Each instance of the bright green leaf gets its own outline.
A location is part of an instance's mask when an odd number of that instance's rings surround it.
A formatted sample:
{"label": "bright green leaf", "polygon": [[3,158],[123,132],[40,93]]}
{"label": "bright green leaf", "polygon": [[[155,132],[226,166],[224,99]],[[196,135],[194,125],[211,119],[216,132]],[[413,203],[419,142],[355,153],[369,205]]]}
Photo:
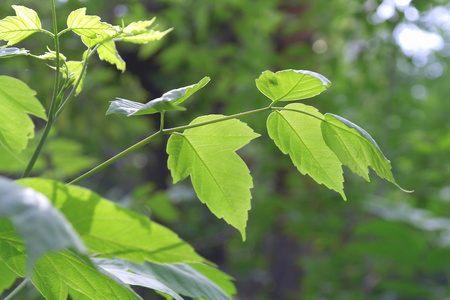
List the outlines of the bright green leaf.
{"label": "bright green leaf", "polygon": [[26,148],[28,140],[34,136],[34,125],[31,119],[27,114],[31,114],[46,120],[45,110],[37,98],[33,96],[37,93],[31,89],[23,82],[14,78],[6,76],[0,76],[0,108],[0,120],[0,144],[12,153],[17,153]]}
{"label": "bright green leaf", "polygon": [[[214,214],[239,230],[245,240],[245,232],[251,196],[250,190],[253,186],[252,178],[246,165],[235,152],[258,136],[253,130],[244,123],[236,119],[232,119],[186,130],[182,133],[173,134],[169,139],[167,146],[167,153],[169,154],[168,165],[175,183],[190,175],[195,190],[201,202],[205,203]],[[200,117],[194,120],[191,125],[219,118],[219,114]]]}
{"label": "bright green leaf", "polygon": [[329,148],[337,155],[342,164],[346,165],[355,173],[359,175],[370,182],[369,175],[369,166],[381,177],[391,182],[404,191],[395,181],[392,174],[390,161],[386,159],[384,155],[373,138],[363,129],[351,122],[339,116],[331,114],[325,114],[325,121],[321,124],[324,139]]}
{"label": "bright green leaf", "polygon": [[26,242],[30,266],[41,256],[47,251],[60,250],[70,248],[81,253],[85,253],[85,247],[71,226],[60,212],[53,207],[50,202],[45,196],[31,188],[25,188],[12,182],[12,181],[0,176],[0,217],[7,217],[11,219],[19,235],[23,237]]}
{"label": "bright green leaf", "polygon": [[275,111],[268,117],[267,126],[269,135],[284,154],[289,154],[294,164],[303,175],[307,174],[317,182],[323,184],[327,187],[336,191],[345,199],[346,199],[343,189],[343,171],[339,159],[327,146],[322,136],[321,125],[323,119],[323,115],[319,113],[317,109],[313,107],[297,103],[286,106],[284,110]]}
{"label": "bright green leaf", "polygon": [[0,58],[7,58],[15,56],[24,55],[28,55],[29,51],[24,49],[14,48],[16,47],[11,47],[9,48],[0,48]]}
{"label": "bright green leaf", "polygon": [[81,36],[85,36],[91,38],[97,38],[97,36],[108,36],[115,33],[119,31],[119,29],[117,26],[113,26],[107,23],[100,21],[100,17],[94,16],[85,15],[86,11],[86,8],[81,8],[74,11],[68,16],[67,24],[68,28],[75,32],[77,34]]}
{"label": "bright green leaf", "polygon": [[194,251],[192,247],[179,238],[176,234],[163,226],[150,221],[146,216],[131,211],[101,197],[90,190],[75,186],[67,185],[60,182],[35,178],[31,179],[20,180],[21,184],[32,187],[47,196],[72,224],[91,252],[96,253],[104,258],[114,256],[140,263],[146,260],[161,263],[196,262],[200,262],[204,260]]}
{"label": "bright green leaf", "polygon": [[38,290],[48,299],[67,299],[69,288],[73,289],[86,296],[86,299],[99,300],[103,299],[108,300],[141,299],[138,295],[133,292],[128,286],[116,278],[112,279],[107,274],[103,274],[93,266],[86,264],[75,256],[67,252],[59,252],[57,253],[50,253],[41,258],[35,267],[31,280]]}
{"label": "bright green leaf", "polygon": [[[80,78],[83,67],[83,62],[79,61],[67,61],[65,65],[64,66],[60,68],[60,70],[64,77],[65,78],[69,77],[70,79],[71,84],[74,85],[78,82],[79,78]],[[83,86],[85,76],[85,72],[82,77],[80,83],[77,88],[76,93],[77,94],[80,92]]]}
{"label": "bright green leaf", "polygon": [[266,96],[274,102],[279,101],[289,101],[309,98],[319,94],[328,88],[331,83],[327,78],[315,72],[303,70],[284,70],[275,73],[268,71],[263,72],[261,76],[256,81],[257,88]]}
{"label": "bright green leaf", "polygon": [[[172,290],[183,295],[196,299],[202,298],[209,299],[225,300],[232,299],[220,287],[206,276],[188,264],[163,264],[146,263],[143,265],[116,259],[111,260],[105,259],[94,259],[94,263],[111,273],[116,274],[113,270],[129,271],[129,274],[135,274],[156,280]],[[224,274],[219,271],[207,266],[204,266],[218,273]],[[126,283],[133,284],[132,280]]]}
{"label": "bright green leaf", "polygon": [[122,59],[117,50],[114,41],[109,41],[105,43],[103,43],[98,47],[97,52],[101,60],[104,60],[112,64],[116,65],[117,69],[123,71],[121,72],[125,71],[126,67],[125,61]]}
{"label": "bright green leaf", "polygon": [[33,10],[23,6],[14,5],[12,6],[16,13],[16,16],[10,16],[0,20],[0,40],[8,41],[7,46],[15,44],[21,41],[36,32],[41,31],[41,22],[36,12]]}
{"label": "bright green leaf", "polygon": [[[37,56],[33,55],[36,58],[44,60],[55,60],[56,58],[56,52],[47,48],[49,50],[45,54]],[[65,61],[68,59],[61,53],[59,53],[59,58],[60,56],[61,61]]]}
{"label": "bright green leaf", "polygon": [[162,38],[171,31],[172,31],[172,28],[171,28],[164,31],[158,31],[152,30],[131,36],[125,36],[121,38],[122,41],[129,42],[137,44],[146,44],[146,43],[154,41],[159,40]]}
{"label": "bright green leaf", "polygon": [[205,86],[210,81],[210,77],[205,77],[197,83],[192,85],[172,90],[164,94],[159,98],[150,101],[145,104],[124,99],[116,98],[119,100],[112,101],[106,113],[107,115],[114,113],[126,115],[126,116],[150,114],[174,110],[185,110],[184,108],[177,106],[183,102],[193,94]]}

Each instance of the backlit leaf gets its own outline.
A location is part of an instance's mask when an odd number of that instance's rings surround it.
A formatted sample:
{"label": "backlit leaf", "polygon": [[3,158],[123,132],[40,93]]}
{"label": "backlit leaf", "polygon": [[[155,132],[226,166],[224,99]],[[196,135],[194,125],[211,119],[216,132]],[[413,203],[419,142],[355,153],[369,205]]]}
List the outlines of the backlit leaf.
{"label": "backlit leaf", "polygon": [[67,23],[68,28],[77,34],[81,36],[86,36],[90,38],[96,38],[98,35],[103,36],[107,36],[116,32],[120,29],[116,26],[113,26],[107,23],[100,21],[100,17],[94,16],[85,15],[86,11],[86,8],[81,8],[74,11],[68,16]]}
{"label": "backlit leaf", "polygon": [[297,103],[286,106],[284,110],[275,111],[268,117],[267,126],[269,135],[284,154],[289,154],[294,164],[303,175],[307,174],[317,182],[323,184],[327,187],[336,191],[345,199],[346,199],[343,189],[343,179],[341,163],[336,155],[327,146],[322,136],[321,125],[323,117],[316,108]]}
{"label": "backlit leaf", "polygon": [[[235,152],[258,136],[253,130],[244,123],[236,119],[232,119],[186,130],[182,133],[174,133],[169,139],[167,146],[167,153],[169,154],[168,165],[175,183],[190,175],[195,190],[199,198],[218,218],[222,218],[241,232],[243,239],[245,239],[245,230],[251,198],[250,188],[253,187],[252,178],[246,165]],[[195,124],[221,117],[220,115],[210,115],[197,118],[190,124]]]}
{"label": "backlit leaf", "polygon": [[326,77],[315,72],[303,70],[284,70],[275,73],[268,71],[263,72],[261,76],[256,81],[257,88],[266,96],[274,102],[279,101],[289,101],[309,98],[319,94],[328,88],[331,83]]}
{"label": "backlit leaf", "polygon": [[194,251],[192,247],[179,238],[176,234],[163,226],[150,221],[145,215],[141,215],[117,205],[112,202],[102,198],[90,190],[76,186],[66,185],[60,182],[36,178],[32,179],[19,180],[21,184],[32,187],[47,196],[72,224],[91,252],[95,253],[102,257],[109,257],[114,256],[140,263],[146,260],[161,263],[200,262],[204,260]]}
{"label": "backlit leaf", "polygon": [[391,182],[404,191],[396,182],[391,171],[391,165],[382,152],[373,138],[363,129],[342,117],[331,114],[325,114],[325,122],[321,124],[324,139],[329,148],[334,152],[342,163],[350,168],[355,173],[359,175],[370,182],[369,175],[369,166],[381,177]]}
{"label": "backlit leaf", "polygon": [[154,17],[152,20],[143,21],[135,22],[131,23],[123,29],[123,32],[120,37],[120,40],[133,43],[140,44],[144,44],[152,41],[159,40],[173,29],[169,29],[164,31],[158,31],[148,28],[154,23],[155,19]]}
{"label": "backlit leaf", "polygon": [[205,86],[210,81],[210,77],[205,77],[197,83],[192,85],[172,90],[164,94],[159,98],[150,101],[145,104],[124,99],[116,98],[119,100],[112,101],[106,113],[107,115],[114,113],[126,115],[126,116],[150,114],[174,110],[185,110],[185,108],[178,106],[193,94]]}
{"label": "backlit leaf", "polygon": [[36,32],[41,31],[41,22],[36,12],[33,10],[23,6],[14,5],[12,6],[16,13],[16,16],[10,16],[0,20],[0,40],[8,41],[7,46],[10,46],[19,42]]}
{"label": "backlit leaf", "polygon": [[123,71],[121,72],[125,71],[126,67],[125,61],[122,59],[117,50],[114,41],[109,41],[105,43],[103,43],[98,47],[97,52],[101,60],[104,60],[112,64],[116,65],[117,69]]}
{"label": "backlit leaf", "polygon": [[54,208],[50,201],[43,195],[35,190],[18,185],[3,177],[0,177],[0,216],[10,218],[15,227],[18,234],[23,237],[26,243],[30,266],[47,251],[54,251],[69,248],[73,249],[81,253],[85,253],[85,247],[75,232],[70,224],[58,210]]}
{"label": "backlit leaf", "polygon": [[34,136],[34,123],[27,114],[31,114],[46,120],[45,110],[37,98],[34,97],[36,92],[31,89],[23,82],[14,78],[6,76],[0,76],[0,127],[0,145],[4,147],[9,151],[13,153],[17,153],[25,149],[29,139]]}

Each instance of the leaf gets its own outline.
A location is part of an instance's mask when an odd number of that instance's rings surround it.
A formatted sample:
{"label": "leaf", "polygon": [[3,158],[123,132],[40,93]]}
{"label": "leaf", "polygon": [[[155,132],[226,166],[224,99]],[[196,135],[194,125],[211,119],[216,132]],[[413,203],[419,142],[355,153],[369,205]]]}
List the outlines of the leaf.
{"label": "leaf", "polygon": [[30,268],[38,258],[48,251],[54,251],[69,248],[81,253],[86,251],[83,244],[71,226],[60,212],[53,207],[48,199],[43,195],[30,188],[24,188],[3,177],[0,177],[0,209],[0,217],[7,217],[11,219],[19,235],[25,239],[28,253],[28,264]]}
{"label": "leaf", "polygon": [[[67,61],[65,65],[66,67],[59,68],[64,77],[65,78],[69,77],[72,85],[76,85],[81,75],[81,74],[83,67],[83,62],[79,61]],[[80,83],[77,88],[76,93],[77,95],[81,90],[84,82],[85,74],[84,72],[83,77],[82,76]]]}
{"label": "leaf", "polygon": [[[167,145],[167,153],[169,154],[168,165],[175,183],[190,175],[195,190],[201,202],[206,204],[211,211],[219,218],[223,218],[226,222],[238,229],[245,241],[245,230],[251,198],[250,188],[253,187],[252,178],[246,165],[234,151],[244,146],[259,135],[244,123],[236,119],[233,119],[185,130],[182,134],[178,133],[172,134]],[[190,125],[221,118],[219,114],[200,117],[194,120]]]}
{"label": "leaf", "polygon": [[0,48],[0,58],[7,58],[22,55],[28,55],[29,51],[24,49],[14,48],[16,47],[12,47],[8,48]]}
{"label": "leaf", "polygon": [[87,265],[72,254],[68,252],[59,252],[57,253],[50,253],[40,259],[35,268],[31,280],[38,290],[43,294],[46,299],[67,299],[69,288],[77,291],[86,296],[86,299],[99,300],[103,299],[106,300],[141,299],[138,295],[125,284],[116,278],[112,279],[107,274],[103,274],[92,265]]}
{"label": "leaf", "polygon": [[36,178],[20,180],[21,184],[32,187],[47,196],[72,224],[91,252],[95,253],[102,257],[109,257],[114,256],[140,263],[146,260],[161,263],[196,262],[205,261],[195,252],[192,247],[179,238],[176,234],[163,226],[151,221],[145,216],[119,206],[101,197],[88,189],[69,185],[55,181]]}
{"label": "leaf", "polygon": [[154,23],[155,19],[154,17],[152,20],[143,21],[135,22],[131,23],[123,29],[123,33],[120,36],[120,40],[133,43],[140,44],[145,44],[152,41],[159,40],[172,30],[172,28],[166,30],[162,32],[153,30],[154,29],[147,29]]}
{"label": "leaf", "polygon": [[28,140],[34,136],[34,125],[31,119],[27,114],[31,114],[46,120],[45,111],[39,100],[35,98],[36,92],[31,89],[23,82],[17,79],[7,76],[0,76],[0,107],[2,108],[0,111],[0,144],[12,153],[17,153],[26,148]]}
{"label": "leaf", "polygon": [[108,62],[114,65],[116,65],[117,69],[122,71],[123,72],[125,71],[126,67],[126,65],[124,61],[120,56],[116,48],[115,43],[114,41],[109,41],[105,43],[103,43],[98,47],[97,52],[101,60],[107,61]]}
{"label": "leaf", "polygon": [[[183,295],[196,299],[202,298],[207,299],[227,300],[232,298],[226,293],[215,283],[203,274],[188,264],[167,264],[163,265],[159,264],[149,263],[148,262],[143,265],[116,259],[111,260],[105,259],[93,259],[97,265],[114,274],[119,270],[123,272],[128,271],[128,274],[134,274],[155,280],[174,291]],[[130,282],[124,281],[133,285],[133,278]],[[207,267],[218,272],[217,270]]]}
{"label": "leaf", "polygon": [[[47,48],[49,50],[45,54],[37,56],[33,55],[36,58],[44,60],[55,60],[56,58],[56,52]],[[59,53],[60,60],[65,62],[68,59],[61,53]]]}
{"label": "leaf", "polygon": [[205,86],[210,81],[210,77],[205,77],[197,83],[192,85],[172,90],[164,94],[159,98],[150,101],[145,104],[124,99],[116,98],[119,100],[112,101],[106,113],[106,115],[114,113],[126,115],[126,116],[150,114],[174,110],[186,110],[184,108],[176,106],[183,102],[193,94]]}
{"label": "leaf", "polygon": [[100,17],[94,16],[85,15],[86,11],[86,8],[80,8],[70,13],[67,20],[67,24],[68,28],[77,34],[81,36],[85,36],[91,38],[97,38],[97,36],[107,36],[115,33],[119,31],[119,27],[100,21]]}
{"label": "leaf", "polygon": [[274,102],[281,101],[287,101],[298,100],[312,97],[319,94],[331,85],[331,82],[324,76],[311,71],[301,70],[285,70],[274,73],[269,71],[263,72],[261,76],[256,81],[257,88],[266,96]]}
{"label": "leaf", "polygon": [[0,20],[0,39],[3,40],[8,41],[7,46],[13,45],[21,41],[36,32],[41,31],[41,22],[36,12],[33,10],[23,6],[13,5],[12,6],[16,13],[16,16],[10,16]]}
{"label": "leaf", "polygon": [[236,288],[232,282],[233,278],[227,274],[222,272],[219,270],[202,263],[196,263],[194,264],[188,264],[192,267],[201,273],[212,281],[216,284],[231,297],[237,294]]}
{"label": "leaf", "polygon": [[324,139],[329,148],[337,155],[341,163],[349,167],[352,171],[370,182],[369,175],[369,166],[382,178],[391,182],[403,191],[408,192],[400,187],[396,182],[391,171],[391,163],[386,158],[373,138],[363,129],[342,117],[331,114],[325,114],[325,121],[321,125]]}
{"label": "leaf", "polygon": [[319,113],[317,108],[297,103],[288,105],[282,110],[273,112],[268,118],[267,125],[269,135],[284,154],[289,154],[294,164],[303,175],[307,174],[318,183],[336,191],[342,196],[345,201],[346,197],[343,190],[343,179],[341,163],[338,158],[327,146],[323,138],[320,126],[323,120],[323,115]]}

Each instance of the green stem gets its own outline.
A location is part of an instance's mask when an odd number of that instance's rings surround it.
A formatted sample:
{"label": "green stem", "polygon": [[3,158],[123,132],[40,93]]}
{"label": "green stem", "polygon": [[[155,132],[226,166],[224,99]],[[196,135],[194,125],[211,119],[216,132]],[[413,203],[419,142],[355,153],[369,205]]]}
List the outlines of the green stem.
{"label": "green stem", "polygon": [[135,144],[111,158],[94,168],[75,179],[68,183],[70,184],[76,184],[93,175],[125,156],[130,153],[138,149],[147,144],[158,137],[165,134],[171,134],[178,131],[194,128],[227,120],[242,117],[261,112],[270,110],[270,107],[264,107],[266,108],[257,109],[215,119],[207,121],[194,124],[171,128],[167,129],[163,129],[164,116],[161,113],[161,127],[159,131]]}
{"label": "green stem", "polygon": [[4,298],[4,300],[8,300],[13,299],[13,297],[17,295],[26,285],[29,279],[25,278],[9,295]]}
{"label": "green stem", "polygon": [[55,115],[57,108],[58,102],[57,104],[58,93],[60,82],[60,51],[57,24],[55,2],[56,1],[52,0],[52,13],[54,36],[53,34],[54,39],[56,56],[55,60],[56,66],[56,72],[54,86],[53,94],[48,115],[48,120],[43,133],[39,142],[25,170],[22,175],[22,178],[29,176],[38,158],[45,143],[52,126],[53,126],[55,119]]}

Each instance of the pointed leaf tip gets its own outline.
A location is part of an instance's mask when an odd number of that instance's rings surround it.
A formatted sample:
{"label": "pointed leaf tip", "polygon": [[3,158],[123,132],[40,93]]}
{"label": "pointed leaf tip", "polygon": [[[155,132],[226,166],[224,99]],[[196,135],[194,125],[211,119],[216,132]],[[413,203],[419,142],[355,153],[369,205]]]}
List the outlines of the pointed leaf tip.
{"label": "pointed leaf tip", "polygon": [[260,77],[256,81],[256,86],[262,93],[274,102],[281,101],[293,101],[312,97],[318,95],[331,85],[331,82],[324,76],[315,72],[304,70],[283,70],[275,73],[268,71],[263,72]]}

